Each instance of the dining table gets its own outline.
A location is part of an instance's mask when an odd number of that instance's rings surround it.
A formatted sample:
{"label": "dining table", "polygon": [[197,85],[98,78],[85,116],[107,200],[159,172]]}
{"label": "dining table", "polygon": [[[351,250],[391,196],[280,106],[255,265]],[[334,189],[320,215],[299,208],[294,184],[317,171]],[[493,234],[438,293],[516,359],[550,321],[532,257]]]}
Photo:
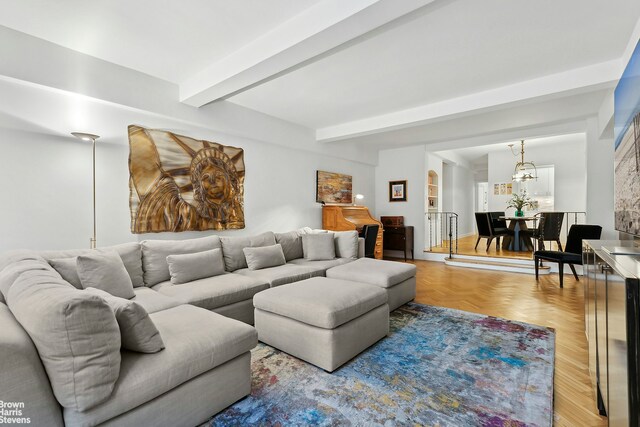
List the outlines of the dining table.
{"label": "dining table", "polygon": [[500,216],[499,219],[508,221],[508,229],[514,232],[513,236],[509,235],[503,237],[502,249],[513,251],[534,251],[534,245],[532,239],[528,236],[522,234],[521,231],[529,229],[527,222],[533,220],[534,226],[539,217],[531,216],[524,216],[520,217],[516,216]]}

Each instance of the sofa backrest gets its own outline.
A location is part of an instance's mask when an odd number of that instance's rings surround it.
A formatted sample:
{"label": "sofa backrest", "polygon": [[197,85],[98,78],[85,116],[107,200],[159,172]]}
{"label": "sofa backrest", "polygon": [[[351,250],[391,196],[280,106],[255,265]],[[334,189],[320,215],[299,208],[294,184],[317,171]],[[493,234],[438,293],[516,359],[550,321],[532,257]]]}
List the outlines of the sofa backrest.
{"label": "sofa backrest", "polygon": [[170,274],[166,256],[201,252],[213,249],[221,248],[220,238],[215,235],[200,238],[183,240],[148,240],[142,241],[140,245],[142,250],[142,265],[144,273],[144,284],[147,286],[153,286],[159,283],[170,280]]}
{"label": "sofa backrest", "polygon": [[271,246],[276,244],[276,241],[274,233],[269,231],[255,236],[239,237],[230,237],[226,236],[220,237],[225,264],[225,269],[230,272],[243,268],[247,268],[247,264],[243,250],[244,248],[251,247],[256,247]]}
{"label": "sofa backrest", "polygon": [[102,247],[95,249],[75,249],[69,250],[47,251],[38,252],[38,254],[48,261],[62,259],[74,258],[81,255],[86,255],[92,251],[107,252],[114,251],[119,254],[132,281],[134,287],[139,287],[144,286],[141,245],[135,241],[127,243],[106,247]]}

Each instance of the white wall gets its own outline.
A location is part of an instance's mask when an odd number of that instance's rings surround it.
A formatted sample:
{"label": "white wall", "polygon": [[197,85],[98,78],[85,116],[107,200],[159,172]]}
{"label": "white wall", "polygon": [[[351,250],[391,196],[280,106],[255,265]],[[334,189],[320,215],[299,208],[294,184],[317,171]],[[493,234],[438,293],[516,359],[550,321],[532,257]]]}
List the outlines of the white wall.
{"label": "white wall", "polygon": [[[555,165],[555,177],[554,202],[556,211],[586,211],[587,181],[586,158],[586,136],[581,136],[560,145],[525,145],[525,161],[531,161],[538,165]],[[497,183],[510,182],[517,159],[506,146],[504,151],[489,152],[489,211],[500,211],[507,210],[506,205],[511,196],[493,194],[493,185]]]}
{"label": "white wall", "polygon": [[[404,216],[405,225],[414,226],[414,250],[415,258],[420,259],[424,257],[424,222],[426,187],[425,147],[421,146],[414,146],[405,148],[389,150],[380,150],[379,155],[379,161],[378,166],[375,170],[375,214],[378,218],[382,216]],[[388,191],[388,181],[407,180],[407,202],[389,202]],[[388,256],[402,256],[393,251],[384,251]]]}
{"label": "white wall", "polygon": [[[91,147],[68,134],[73,131],[94,132],[105,137],[98,140],[97,155],[97,198],[98,246],[150,238],[185,238],[209,234],[213,232],[165,233],[153,235],[134,235],[130,233],[127,124],[135,124],[171,130],[194,137],[240,147],[245,150],[246,177],[245,182],[245,229],[219,233],[242,235],[270,230],[285,231],[303,226],[321,227],[321,207],[315,201],[315,172],[320,169],[353,175],[354,192],[365,195],[365,205],[375,206],[374,166],[338,158],[330,155],[289,148],[259,140],[235,135],[225,128],[225,132],[200,127],[139,110],[41,87],[0,80],[0,164],[3,204],[0,214],[0,250],[20,248],[49,249],[88,247],[92,232],[91,201]],[[290,138],[297,137],[303,147],[313,142],[313,132],[303,133],[298,126],[291,126],[291,135],[286,135],[286,125],[274,119],[278,134]],[[235,121],[243,123],[241,109],[231,108]],[[242,126],[251,127],[253,122],[247,119]],[[266,141],[274,135],[265,135]],[[245,134],[240,127],[237,133]]]}
{"label": "white wall", "polygon": [[607,137],[601,138],[597,122],[594,118],[588,121],[587,144],[587,156],[586,160],[588,173],[587,180],[587,223],[603,226],[602,239],[618,239],[618,233],[615,229],[614,202],[614,158],[615,152],[612,132],[606,133]]}
{"label": "white wall", "polygon": [[455,165],[451,167],[452,171],[452,211],[458,214],[458,237],[473,234],[475,227],[474,205],[475,193],[475,183],[473,173],[471,170],[465,167]]}

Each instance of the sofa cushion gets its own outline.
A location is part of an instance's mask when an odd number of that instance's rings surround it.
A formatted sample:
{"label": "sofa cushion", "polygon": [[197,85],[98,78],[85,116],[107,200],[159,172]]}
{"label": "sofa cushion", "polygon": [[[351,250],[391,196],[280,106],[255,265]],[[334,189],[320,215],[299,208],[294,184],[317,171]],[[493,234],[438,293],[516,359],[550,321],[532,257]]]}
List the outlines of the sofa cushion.
{"label": "sofa cushion", "polygon": [[133,289],[136,295],[131,301],[134,301],[139,304],[150,314],[155,312],[164,310],[183,304],[183,302],[160,293],[146,287],[141,287]]}
{"label": "sofa cushion", "polygon": [[264,268],[273,267],[286,264],[286,260],[282,248],[280,244],[276,244],[276,245],[252,248],[252,247],[243,248],[247,264],[250,270],[259,270]]}
{"label": "sofa cushion", "polygon": [[197,280],[187,283],[179,285],[174,285],[168,281],[155,285],[152,289],[162,294],[177,300],[185,304],[190,304],[210,310],[252,298],[256,293],[269,287],[268,282],[254,278],[246,277],[236,274],[226,273],[221,275]]}
{"label": "sofa cushion", "polygon": [[393,261],[380,260],[368,258],[361,258],[350,263],[329,269],[326,273],[327,277],[339,279],[350,280],[376,285],[384,288],[388,288],[398,284],[416,275],[416,265]]}
{"label": "sofa cushion", "polygon": [[0,302],[5,303],[10,288],[21,274],[25,272],[34,270],[51,271],[51,267],[46,262],[43,258],[36,254],[23,251],[20,253],[15,253],[12,255],[5,255],[5,260],[9,257],[12,261],[9,263],[5,264],[5,267],[0,269]]}
{"label": "sofa cushion", "polygon": [[248,268],[243,250],[246,247],[254,247],[271,246],[276,244],[274,232],[266,232],[255,236],[241,237],[222,237],[220,238],[222,246],[226,270],[230,272],[243,268]]}
{"label": "sofa cushion", "polygon": [[256,279],[260,281],[268,283],[270,287],[273,287],[283,285],[310,278],[311,277],[322,276],[324,272],[320,269],[306,266],[302,266],[289,264],[267,268],[259,270],[251,270],[247,268],[234,271],[234,274],[245,276]]}
{"label": "sofa cushion", "polygon": [[[123,351],[120,376],[110,399],[103,404],[83,413],[65,410],[65,422],[69,425],[97,425],[140,406],[234,358],[247,352],[257,345],[257,334],[254,328],[243,323],[203,309],[187,305],[183,305],[152,314],[151,318],[163,337],[166,349],[153,355]],[[189,401],[177,403],[183,406],[189,406]]]}
{"label": "sofa cushion", "polygon": [[327,329],[333,329],[387,303],[387,294],[384,289],[357,282],[317,277],[297,283],[267,290],[258,294],[254,298],[254,308],[303,322],[314,326]]}
{"label": "sofa cushion", "polygon": [[302,236],[303,244],[304,258],[308,260],[328,260],[336,258],[335,245],[333,233],[315,233],[313,234],[306,234]]}
{"label": "sofa cushion", "polygon": [[303,257],[302,236],[302,230],[295,230],[290,232],[282,233],[275,233],[276,242],[280,244],[282,248],[286,261],[301,258]]}
{"label": "sofa cushion", "polygon": [[183,240],[146,240],[141,242],[142,254],[142,263],[144,271],[144,282],[146,286],[152,286],[158,283],[170,280],[170,273],[166,258],[170,255],[193,253],[201,252],[212,249],[221,248],[219,236],[208,236],[202,238]]}
{"label": "sofa cushion", "polygon": [[135,302],[122,298],[116,297],[99,289],[93,288],[89,288],[85,290],[104,299],[114,312],[120,331],[122,348],[127,350],[145,353],[156,353],[164,348],[164,343],[157,329],[151,320],[149,315],[143,307]]}
{"label": "sofa cushion", "polygon": [[87,288],[91,287],[103,290],[115,296],[127,299],[134,297],[133,284],[120,257],[115,251],[102,253],[96,252],[78,256],[77,261],[78,273],[83,288]]}
{"label": "sofa cushion", "polygon": [[33,270],[22,273],[8,291],[9,308],[31,338],[37,349],[50,381],[57,400],[62,406],[79,411],[84,411],[109,399],[119,375],[121,342],[119,327],[112,309],[102,298],[77,289],[60,278],[58,274],[43,260],[41,265],[46,265],[50,270]]}
{"label": "sofa cushion", "polygon": [[323,272],[322,276],[328,269],[348,263],[354,260],[347,258],[337,258],[330,260],[323,260],[313,261],[302,258],[290,261],[288,264],[301,266],[313,268],[315,270],[320,270]]}
{"label": "sofa cushion", "polygon": [[68,258],[54,259],[49,260],[49,264],[60,274],[63,279],[78,289],[83,289],[80,278],[78,274],[77,263],[77,257]]}
{"label": "sofa cushion", "polygon": [[349,258],[354,260],[358,258],[358,250],[359,244],[358,239],[359,237],[357,231],[354,230],[350,231],[334,232],[335,254],[336,258]]}
{"label": "sofa cushion", "polygon": [[187,254],[169,255],[167,258],[171,279],[172,284],[180,284],[199,279],[216,276],[225,273],[225,268],[221,249],[217,248],[206,251]]}
{"label": "sofa cushion", "polygon": [[49,262],[54,259],[61,259],[74,258],[74,263],[76,257],[80,255],[84,255],[88,253],[116,251],[119,254],[132,281],[134,287],[139,287],[144,286],[142,262],[142,254],[140,244],[136,242],[131,242],[122,244],[94,249],[76,249],[68,250],[46,251],[39,252],[39,254]]}

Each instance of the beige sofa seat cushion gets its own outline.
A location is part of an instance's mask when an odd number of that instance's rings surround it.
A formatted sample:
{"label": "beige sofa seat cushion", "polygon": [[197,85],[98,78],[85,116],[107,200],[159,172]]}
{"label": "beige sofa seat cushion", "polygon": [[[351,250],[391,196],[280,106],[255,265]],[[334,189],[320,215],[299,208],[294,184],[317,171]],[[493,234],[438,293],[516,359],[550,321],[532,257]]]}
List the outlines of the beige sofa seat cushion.
{"label": "beige sofa seat cushion", "polygon": [[171,297],[162,294],[146,287],[134,288],[135,297],[130,300],[133,301],[142,306],[149,314],[168,309],[183,304],[183,302]]}
{"label": "beige sofa seat cushion", "polygon": [[170,280],[170,273],[167,258],[170,255],[185,254],[201,252],[217,248],[221,248],[220,238],[214,235],[200,238],[183,240],[145,240],[140,243],[142,250],[142,262],[144,273],[144,282],[146,286],[152,286],[161,282]]}
{"label": "beige sofa seat cushion", "polygon": [[84,411],[109,399],[120,370],[120,331],[111,307],[101,297],[76,289],[64,280],[43,260],[42,264],[51,270],[33,270],[22,273],[9,290],[7,299],[9,308],[31,338],[37,349],[48,376],[56,398],[62,406],[80,411]]}
{"label": "beige sofa seat cushion", "polygon": [[190,304],[210,310],[252,298],[257,293],[269,287],[268,283],[258,278],[245,277],[240,275],[230,273],[226,273],[221,275],[197,280],[185,284],[175,285],[168,281],[155,285],[152,289],[166,296],[173,298],[186,304]]}
{"label": "beige sofa seat cushion", "polygon": [[[254,328],[243,323],[203,309],[187,305],[183,305],[152,314],[151,318],[165,341],[165,350],[154,354],[146,354],[123,351],[120,376],[110,399],[104,403],[82,414],[75,411],[65,410],[65,421],[69,424],[96,425],[137,407],[218,366],[250,350],[257,345],[257,334]],[[188,405],[188,401],[181,404]]]}
{"label": "beige sofa seat cushion", "polygon": [[323,274],[330,268],[346,264],[354,260],[347,258],[338,258],[331,260],[324,260],[312,261],[302,258],[298,259],[290,260],[289,264],[308,267],[318,270],[322,270]]}
{"label": "beige sofa seat cushion", "polygon": [[[37,253],[50,262],[55,259],[59,260],[63,259],[76,258],[77,256],[89,254],[97,252],[101,253],[113,251],[117,252],[120,256],[130,277],[134,287],[144,286],[142,262],[142,254],[140,244],[136,242],[127,243],[95,249],[76,249],[68,250],[46,251],[39,252]],[[63,274],[63,278],[68,279]]]}
{"label": "beige sofa seat cushion", "polygon": [[361,258],[350,263],[327,270],[326,276],[332,278],[348,280],[353,280],[378,286],[384,288],[388,288],[398,284],[416,275],[416,265],[392,261],[379,260],[368,258]]}
{"label": "beige sofa seat cushion", "polygon": [[256,247],[271,246],[276,244],[274,232],[266,232],[258,235],[243,237],[228,237],[224,236],[220,238],[222,246],[226,270],[230,272],[243,268],[247,268],[247,264],[243,250],[245,247]]}
{"label": "beige sofa seat cushion", "polygon": [[387,294],[384,289],[361,283],[320,277],[316,277],[301,282],[267,290],[254,296],[254,304],[255,308],[302,322],[314,326],[326,329],[333,329],[387,303]]}
{"label": "beige sofa seat cushion", "polygon": [[238,270],[233,273],[239,275],[248,277],[268,283],[270,287],[279,286],[307,279],[313,277],[323,276],[324,272],[323,269],[304,266],[289,264],[267,268],[259,270],[251,270],[247,268]]}

